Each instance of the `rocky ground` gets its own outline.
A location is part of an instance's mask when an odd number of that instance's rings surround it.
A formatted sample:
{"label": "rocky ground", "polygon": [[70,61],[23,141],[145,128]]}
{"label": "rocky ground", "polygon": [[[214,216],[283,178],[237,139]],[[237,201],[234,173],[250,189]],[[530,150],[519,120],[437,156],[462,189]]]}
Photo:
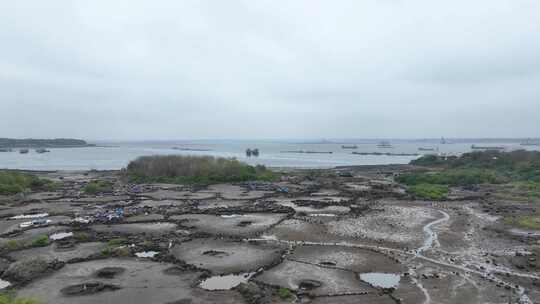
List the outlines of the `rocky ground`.
{"label": "rocky ground", "polygon": [[[502,220],[507,213],[527,212],[531,205],[503,200],[489,194],[492,189],[453,190],[451,200],[442,202],[419,201],[409,197],[403,187],[394,183],[392,176],[402,170],[409,170],[410,166],[372,166],[326,170],[318,172],[289,171],[276,183],[223,184],[206,187],[190,187],[166,184],[134,185],[123,183],[114,172],[52,172],[39,174],[58,181],[61,187],[54,191],[0,197],[1,289],[14,291],[18,296],[35,298],[44,303],[155,303],[159,304],[222,303],[540,303],[540,231],[523,230],[509,225]],[[112,191],[90,195],[81,190],[90,180],[110,180],[114,185]]]}

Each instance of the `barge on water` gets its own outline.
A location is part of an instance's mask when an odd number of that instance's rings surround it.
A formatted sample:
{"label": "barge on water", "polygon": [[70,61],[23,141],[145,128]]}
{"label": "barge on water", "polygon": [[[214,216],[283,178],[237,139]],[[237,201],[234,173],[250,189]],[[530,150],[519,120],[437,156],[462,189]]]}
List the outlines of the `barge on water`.
{"label": "barge on water", "polygon": [[478,146],[473,144],[471,147],[472,150],[495,150],[500,151],[505,150],[505,147],[501,146]]}

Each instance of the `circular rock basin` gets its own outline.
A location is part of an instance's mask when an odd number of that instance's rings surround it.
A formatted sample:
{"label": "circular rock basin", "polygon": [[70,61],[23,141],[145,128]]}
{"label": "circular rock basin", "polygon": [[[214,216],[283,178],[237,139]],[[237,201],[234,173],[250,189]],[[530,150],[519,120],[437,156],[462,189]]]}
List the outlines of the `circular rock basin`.
{"label": "circular rock basin", "polygon": [[283,248],[278,246],[267,244],[256,245],[245,242],[228,242],[223,240],[213,239],[197,239],[192,241],[183,243],[175,246],[171,249],[171,253],[177,258],[195,266],[209,270],[216,274],[228,274],[233,273],[255,271],[264,266],[270,265],[281,258]]}
{"label": "circular rock basin", "polygon": [[39,299],[42,303],[67,304],[120,303],[138,304],[159,303],[196,303],[200,304],[221,303],[225,304],[244,303],[242,297],[235,291],[207,291],[197,287],[196,283],[203,272],[182,269],[172,264],[153,262],[147,260],[129,259],[105,259],[69,264],[47,276],[39,278],[19,290],[16,296],[34,298]]}

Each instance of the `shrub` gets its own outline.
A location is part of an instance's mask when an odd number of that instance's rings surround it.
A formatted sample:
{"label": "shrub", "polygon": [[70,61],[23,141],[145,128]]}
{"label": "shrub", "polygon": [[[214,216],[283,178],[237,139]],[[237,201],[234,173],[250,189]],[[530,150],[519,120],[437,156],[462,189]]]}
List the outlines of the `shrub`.
{"label": "shrub", "polygon": [[291,297],[292,295],[291,291],[289,289],[285,288],[279,288],[278,291],[278,296],[282,299],[287,299]]}
{"label": "shrub", "polygon": [[52,180],[40,178],[35,175],[14,171],[4,170],[0,170],[0,194],[7,195],[17,194],[26,190],[50,190],[55,189],[56,185]]}
{"label": "shrub", "polygon": [[83,188],[83,192],[87,194],[95,194],[103,192],[108,192],[112,191],[112,186],[113,186],[111,182],[102,180],[93,180],[86,184],[87,185]]}
{"label": "shrub", "polygon": [[408,192],[420,198],[431,200],[441,200],[445,198],[449,191],[449,187],[444,185],[424,184],[419,184],[408,187]]}
{"label": "shrub", "polygon": [[12,294],[2,293],[0,295],[0,304],[36,304],[41,303],[37,300],[32,298],[26,298],[14,297]]}
{"label": "shrub", "polygon": [[430,184],[434,184],[456,186],[468,186],[486,183],[499,183],[505,181],[504,177],[499,176],[494,172],[490,170],[474,169],[449,169],[439,172],[416,172],[404,173],[396,177],[396,181],[407,185]]}
{"label": "shrub", "polygon": [[168,156],[147,156],[141,157],[129,163],[126,171],[130,181],[139,183],[152,182],[158,182],[184,184],[208,184],[224,182],[238,182],[250,180],[272,180],[274,177],[273,173],[264,166],[258,166],[254,167],[241,162],[235,159],[207,156],[191,156],[172,155]]}
{"label": "shrub", "polygon": [[90,239],[91,235],[89,233],[80,231],[82,232],[75,232],[73,237],[78,241],[83,242],[88,241]]}
{"label": "shrub", "polygon": [[540,228],[540,212],[538,211],[537,210],[536,214],[523,216],[511,217],[506,217],[504,220],[505,223],[511,225],[518,226],[525,229],[539,230]]}
{"label": "shrub", "polygon": [[41,235],[32,240],[32,246],[35,247],[40,247],[47,246],[49,243],[49,237],[46,235]]}
{"label": "shrub", "polygon": [[25,246],[24,242],[17,240],[7,240],[3,245],[7,250],[11,250],[12,251],[21,249],[25,247]]}
{"label": "shrub", "polygon": [[128,242],[129,241],[125,238],[113,238],[115,239],[110,239],[107,244],[107,245],[112,247],[116,246],[120,246]]}

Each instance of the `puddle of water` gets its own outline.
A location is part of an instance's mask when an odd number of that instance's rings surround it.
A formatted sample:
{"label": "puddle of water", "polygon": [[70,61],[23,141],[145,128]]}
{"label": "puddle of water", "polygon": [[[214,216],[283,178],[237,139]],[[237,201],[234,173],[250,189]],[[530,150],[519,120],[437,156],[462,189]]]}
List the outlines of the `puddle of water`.
{"label": "puddle of water", "polygon": [[26,228],[34,226],[47,225],[51,223],[51,220],[39,219],[37,220],[30,221],[28,222],[24,222],[20,224],[19,225],[20,228]]}
{"label": "puddle of water", "polygon": [[152,258],[160,252],[152,251],[146,251],[144,252],[139,252],[135,253],[136,256],[140,258]]}
{"label": "puddle of water", "polygon": [[200,283],[200,287],[207,290],[228,290],[248,281],[255,273],[244,273],[240,274],[235,274],[220,276],[216,276],[210,277],[206,279]]}
{"label": "puddle of water", "polygon": [[232,214],[230,215],[221,215],[222,218],[233,218],[240,217],[243,215],[236,214]]}
{"label": "puddle of water", "polygon": [[37,214],[23,214],[11,217],[9,218],[14,220],[19,219],[24,219],[39,218],[46,217],[50,215],[47,213],[41,213]]}
{"label": "puddle of water", "polygon": [[375,273],[364,273],[359,275],[361,280],[366,282],[376,287],[387,288],[395,288],[399,285],[400,279],[400,274],[384,273],[379,273],[373,272]]}
{"label": "puddle of water", "polygon": [[309,214],[309,216],[316,217],[334,217],[337,215],[335,214],[319,213],[315,213],[313,214]]}
{"label": "puddle of water", "polygon": [[10,282],[0,279],[0,290],[6,288],[10,286],[11,284]]}
{"label": "puddle of water", "polygon": [[69,237],[73,236],[73,232],[59,232],[61,233],[56,233],[51,235],[49,238],[52,240],[60,240]]}

